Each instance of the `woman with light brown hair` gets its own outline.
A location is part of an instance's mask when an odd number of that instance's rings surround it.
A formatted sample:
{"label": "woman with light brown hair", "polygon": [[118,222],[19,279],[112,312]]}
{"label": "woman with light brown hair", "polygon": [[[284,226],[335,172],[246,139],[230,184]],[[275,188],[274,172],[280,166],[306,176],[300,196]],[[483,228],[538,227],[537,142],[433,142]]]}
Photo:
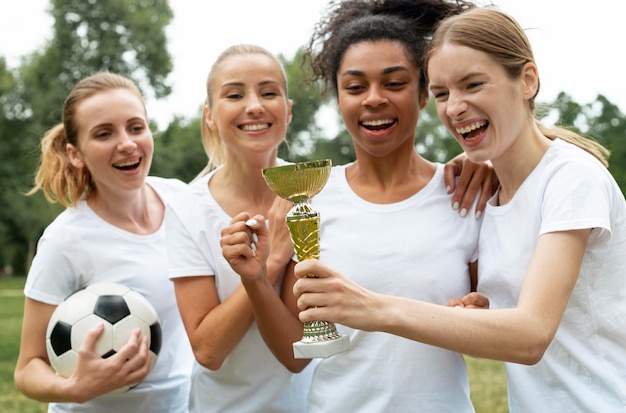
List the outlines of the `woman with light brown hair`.
{"label": "woman with light brown hair", "polygon": [[[510,412],[622,412],[626,405],[626,276],[626,201],[606,166],[607,151],[596,142],[566,130],[542,125],[534,116],[535,98],[539,90],[539,74],[529,41],[515,19],[494,8],[476,8],[444,20],[433,35],[425,64],[439,117],[473,162],[491,161],[501,186],[486,206],[479,241],[477,292],[450,302],[455,308],[370,292],[317,261],[309,260],[295,267],[300,278],[295,285],[302,322],[325,319],[367,331],[380,331],[477,357],[506,361]],[[312,273],[320,278],[305,278]]]}
{"label": "woman with light brown hair", "polygon": [[[48,131],[41,141],[41,161],[31,193],[41,190],[49,201],[63,203],[67,208],[44,230],[25,285],[25,304],[20,351],[14,375],[17,388],[26,396],[49,404],[49,412],[82,411],[86,412],[137,411],[186,413],[192,357],[176,305],[173,287],[166,274],[167,260],[164,225],[165,203],[186,187],[180,180],[148,177],[153,153],[153,141],[142,96],[135,84],[127,78],[103,71],[79,81],[65,101],[61,123]],[[46,349],[46,330],[53,311],[69,294],[97,282],[110,282],[123,284],[143,295],[155,308],[161,321],[162,346],[152,371],[147,339],[135,331],[121,350],[106,359],[95,353],[95,344],[104,331],[101,323],[90,330],[80,350],[74,372],[67,378],[55,374],[50,367]],[[127,385],[136,385],[124,393],[107,394]]]}

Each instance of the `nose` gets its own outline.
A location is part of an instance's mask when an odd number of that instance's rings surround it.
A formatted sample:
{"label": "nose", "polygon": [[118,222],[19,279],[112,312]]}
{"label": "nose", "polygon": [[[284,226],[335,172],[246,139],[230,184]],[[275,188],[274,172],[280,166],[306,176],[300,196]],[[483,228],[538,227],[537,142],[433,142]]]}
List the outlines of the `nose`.
{"label": "nose", "polygon": [[119,140],[117,146],[119,151],[124,153],[131,152],[138,146],[135,141],[130,134],[126,131],[122,131],[119,136]]}
{"label": "nose", "polygon": [[450,92],[448,97],[446,101],[446,114],[452,118],[457,117],[464,113],[467,108],[467,103],[459,93]]}
{"label": "nose", "polygon": [[363,106],[373,107],[377,107],[385,105],[388,103],[388,100],[379,86],[371,86],[368,91],[366,96],[362,103]]}
{"label": "nose", "polygon": [[252,93],[248,95],[248,96],[246,104],[246,112],[250,114],[256,114],[261,113],[264,109],[262,102],[258,95],[254,93]]}

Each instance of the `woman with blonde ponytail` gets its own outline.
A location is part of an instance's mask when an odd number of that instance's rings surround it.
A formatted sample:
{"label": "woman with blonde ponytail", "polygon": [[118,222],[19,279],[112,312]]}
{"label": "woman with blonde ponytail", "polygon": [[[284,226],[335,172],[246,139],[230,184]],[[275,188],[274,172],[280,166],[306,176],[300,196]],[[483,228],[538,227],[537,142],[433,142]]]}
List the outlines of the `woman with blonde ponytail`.
{"label": "woman with blonde ponytail", "polygon": [[[80,80],[64,103],[62,122],[49,130],[41,140],[41,160],[30,195],[41,189],[48,201],[60,203],[67,207],[46,229],[40,239],[24,290],[26,294],[20,352],[14,374],[16,387],[26,396],[49,404],[49,412],[130,412],[187,413],[192,355],[177,308],[173,288],[166,274],[167,256],[164,225],[165,203],[186,187],[180,180],[148,177],[153,153],[153,141],[142,96],[135,84],[127,78],[109,72],[101,72]],[[69,294],[99,281],[124,284],[147,298],[156,309],[162,324],[162,345],[158,360],[151,371],[147,339],[135,331],[120,351],[104,360],[95,351],[95,344],[104,331],[101,325],[91,329],[82,345],[74,372],[67,378],[55,374],[50,367],[46,349],[46,329],[53,311]],[[118,388],[137,384],[126,392],[107,394]]]}
{"label": "woman with blonde ponytail", "polygon": [[[283,142],[291,119],[292,103],[288,96],[286,76],[280,61],[263,47],[249,44],[236,44],[224,50],[211,67],[206,84],[207,97],[202,116],[202,142],[209,161],[207,166],[181,195],[168,204],[166,218],[170,264],[169,275],[173,282],[181,315],[196,358],[192,379],[190,411],[199,413],[222,412],[305,412],[305,398],[308,385],[305,373],[296,376],[283,367],[264,343],[248,295],[240,277],[223,257],[220,242],[222,229],[235,220],[241,226],[253,216],[270,217],[258,220],[257,225],[278,228],[285,227],[284,218],[290,203],[277,197],[263,180],[262,169],[286,163],[277,157],[278,146]],[[269,287],[277,298],[281,288],[284,269],[294,252],[287,231],[283,228],[271,242],[277,260],[267,263]],[[277,305],[283,307],[279,299]]]}

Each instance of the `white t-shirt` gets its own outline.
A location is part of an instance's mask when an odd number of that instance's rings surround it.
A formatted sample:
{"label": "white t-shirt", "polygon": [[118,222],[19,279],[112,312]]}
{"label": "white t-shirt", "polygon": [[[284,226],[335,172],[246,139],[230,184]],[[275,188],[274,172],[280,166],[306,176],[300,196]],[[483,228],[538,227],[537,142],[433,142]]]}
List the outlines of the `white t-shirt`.
{"label": "white t-shirt", "polygon": [[[257,325],[254,321],[243,338],[231,352],[218,371],[211,371],[196,362],[193,371],[190,410],[199,413],[218,412],[301,412],[305,410],[306,392],[308,387],[307,370],[295,375],[290,372],[275,358],[261,337]],[[232,218],[220,207],[209,191],[208,182],[214,174],[215,170],[188,186],[187,190],[168,205],[166,218],[170,259],[169,277],[173,278],[195,276],[214,276],[220,303],[228,298],[241,283],[241,278],[230,266],[223,256],[220,244],[221,230],[229,224]]]}
{"label": "white t-shirt", "polygon": [[[101,282],[111,282],[124,284],[147,298],[156,309],[162,324],[162,346],[155,367],[140,384],[124,393],[101,396],[83,404],[69,403],[49,403],[49,412],[117,412],[186,413],[187,409],[190,377],[193,355],[178,311],[172,283],[167,276],[167,255],[164,225],[151,235],[138,235],[125,231],[108,223],[95,214],[85,201],[79,201],[76,207],[67,208],[47,227],[39,241],[37,252],[30,269],[25,287],[25,296],[48,304],[57,305],[73,292],[90,284]],[[187,186],[179,180],[148,177],[147,182],[157,193],[164,204]]]}
{"label": "white t-shirt", "polygon": [[557,138],[533,172],[526,179],[510,202],[502,206],[487,205],[480,240],[480,263],[478,291],[490,298],[491,308],[511,308],[516,306],[522,283],[539,236],[548,232],[592,228],[578,279],[556,335],[541,361],[532,366],[505,362],[508,379],[510,412],[609,412],[626,411],[626,208],[624,196],[606,168],[585,151]]}
{"label": "white t-shirt", "polygon": [[[346,166],[333,166],[328,183],[310,203],[320,215],[320,260],[371,291],[445,305],[450,297],[462,297],[470,291],[468,263],[475,261],[480,222],[472,212],[462,219],[451,207],[451,195],[447,195],[443,178],[443,165],[438,164],[434,176],[424,188],[404,201],[391,204],[373,204],[362,199],[353,192],[346,179]],[[351,348],[346,352],[319,361],[313,377],[309,398],[310,413],[338,412],[365,413],[411,412],[457,413],[474,411],[469,397],[468,380],[464,359],[460,354],[386,333],[358,331],[337,324],[339,332],[350,336]]]}

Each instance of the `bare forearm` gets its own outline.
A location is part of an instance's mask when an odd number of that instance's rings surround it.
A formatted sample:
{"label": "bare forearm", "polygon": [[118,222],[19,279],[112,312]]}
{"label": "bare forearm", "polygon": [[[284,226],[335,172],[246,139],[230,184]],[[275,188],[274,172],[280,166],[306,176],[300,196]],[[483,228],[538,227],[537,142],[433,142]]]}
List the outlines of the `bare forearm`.
{"label": "bare forearm", "polygon": [[302,337],[303,325],[284,303],[272,285],[267,281],[243,281],[253,307],[256,320],[259,330],[264,340],[274,355],[285,367],[294,372],[299,372],[308,364],[310,360],[294,359],[292,344]]}
{"label": "bare forearm", "polygon": [[195,356],[199,363],[212,370],[218,370],[226,358],[238,344],[246,333],[254,320],[254,314],[245,290],[240,286],[224,301],[211,310],[204,318],[198,327],[190,335],[190,339]]}
{"label": "bare forearm", "polygon": [[525,364],[533,364],[539,361],[553,336],[552,329],[546,328],[542,331],[523,311],[516,309],[487,310],[454,308],[389,296],[379,296],[381,310],[379,316],[370,318],[372,324],[364,327],[393,334],[475,357],[507,361]]}
{"label": "bare forearm", "polygon": [[20,392],[27,397],[44,403],[59,402],[75,402],[79,401],[63,390],[62,380],[63,381],[68,379],[58,376],[51,371],[49,366],[42,359],[33,359],[25,366],[16,370],[14,375],[15,385]]}

